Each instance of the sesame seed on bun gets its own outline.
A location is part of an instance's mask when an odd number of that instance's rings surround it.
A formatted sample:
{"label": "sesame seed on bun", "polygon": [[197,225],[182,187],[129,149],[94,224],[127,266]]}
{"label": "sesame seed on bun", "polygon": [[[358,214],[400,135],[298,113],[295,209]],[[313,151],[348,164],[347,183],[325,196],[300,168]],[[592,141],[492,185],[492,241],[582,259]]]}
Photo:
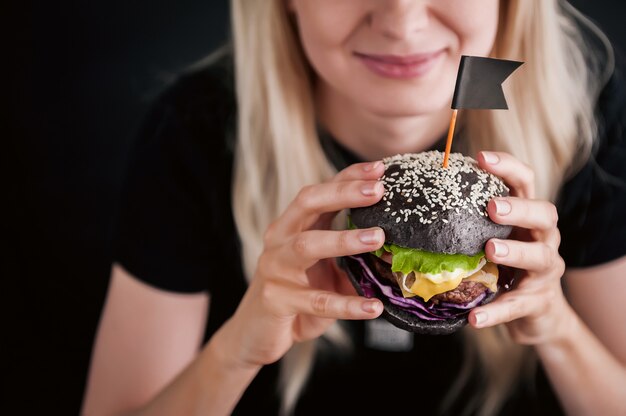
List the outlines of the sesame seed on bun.
{"label": "sesame seed on bun", "polygon": [[373,206],[351,209],[351,220],[359,228],[378,226],[384,230],[387,242],[421,250],[440,253],[473,255],[483,250],[486,241],[491,238],[507,238],[512,227],[497,224],[490,220],[486,210],[488,201],[495,197],[508,195],[509,190],[500,178],[481,169],[473,158],[457,153],[450,154],[448,168],[442,168],[443,154],[435,150],[414,154],[397,155],[383,160],[386,170],[381,179],[385,188],[385,193],[381,201]]}

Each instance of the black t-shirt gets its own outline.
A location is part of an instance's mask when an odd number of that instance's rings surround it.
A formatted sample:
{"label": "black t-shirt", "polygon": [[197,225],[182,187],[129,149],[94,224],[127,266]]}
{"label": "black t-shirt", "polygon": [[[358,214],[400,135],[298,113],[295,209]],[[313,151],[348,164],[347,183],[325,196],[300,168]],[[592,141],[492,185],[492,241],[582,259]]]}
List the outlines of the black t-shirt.
{"label": "black t-shirt", "polygon": [[[211,307],[205,337],[209,338],[235,310],[247,287],[241,266],[239,241],[232,214],[231,201],[236,110],[232,62],[228,55],[210,66],[182,76],[161,95],[147,116],[135,145],[125,186],[115,240],[115,260],[142,281],[164,290],[187,293],[205,291],[211,293]],[[322,341],[310,380],[299,401],[296,414],[334,414],[339,408],[349,409],[350,414],[397,413],[438,414],[439,403],[456,378],[462,362],[462,340],[459,334],[443,336],[423,336],[397,331],[380,319],[371,322],[349,321],[341,323],[352,336],[352,352],[341,352]],[[626,142],[622,131],[625,121],[626,93],[622,76],[616,73],[604,90],[598,104],[598,118],[602,127],[596,156],[563,186],[558,205],[562,237],[561,252],[568,266],[583,267],[610,261],[626,254]],[[264,367],[246,391],[236,409],[235,414],[276,414],[278,407],[277,381],[278,363]],[[561,411],[543,373],[539,371],[535,388],[520,388],[507,404],[502,414],[557,414]],[[339,168],[357,159],[326,134],[321,134],[322,145],[330,160]],[[482,382],[478,374],[462,394],[461,404],[471,397],[471,385]]]}

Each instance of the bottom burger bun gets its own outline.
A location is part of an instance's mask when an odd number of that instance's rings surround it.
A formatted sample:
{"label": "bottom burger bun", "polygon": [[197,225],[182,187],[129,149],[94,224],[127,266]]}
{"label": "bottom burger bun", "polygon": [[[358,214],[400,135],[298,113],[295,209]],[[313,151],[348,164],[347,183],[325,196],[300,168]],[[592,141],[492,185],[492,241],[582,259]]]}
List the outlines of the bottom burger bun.
{"label": "bottom burger bun", "polygon": [[[363,276],[367,272],[363,265],[365,264],[371,268],[370,261],[366,255],[343,257],[341,260],[341,266],[346,272],[351,282],[357,291],[359,295],[370,298],[374,297],[380,299],[384,306],[382,317],[397,327],[415,333],[430,335],[445,335],[450,334],[464,327],[468,322],[467,316],[470,310],[477,306],[483,305],[492,301],[496,297],[496,292],[489,292],[475,305],[468,309],[459,309],[456,316],[434,320],[428,320],[418,317],[408,308],[396,305],[392,303],[389,296],[385,296],[381,291],[377,291],[366,284],[367,278]],[[499,281],[505,280],[510,283],[512,278],[501,273]]]}
{"label": "bottom burger bun", "polygon": [[350,228],[381,227],[385,233],[385,245],[375,252],[345,257],[342,264],[359,295],[379,298],[385,306],[383,317],[398,327],[409,331],[427,334],[448,334],[466,326],[468,313],[474,308],[492,301],[501,287],[507,288],[511,282],[509,278],[503,279],[500,268],[486,259],[483,247],[490,238],[507,238],[512,228],[494,223],[487,214],[487,203],[493,197],[508,196],[508,189],[499,178],[479,168],[475,160],[457,153],[451,154],[448,168],[442,168],[443,153],[435,151],[398,155],[384,159],[385,172],[381,179],[385,187],[385,193],[380,201],[372,206],[352,209],[350,213]]}

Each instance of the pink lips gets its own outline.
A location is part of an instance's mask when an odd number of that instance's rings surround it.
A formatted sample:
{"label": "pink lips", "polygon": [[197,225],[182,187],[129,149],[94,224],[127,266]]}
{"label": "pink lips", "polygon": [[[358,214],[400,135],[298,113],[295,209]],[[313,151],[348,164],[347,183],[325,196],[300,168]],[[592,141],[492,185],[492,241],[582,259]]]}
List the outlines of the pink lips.
{"label": "pink lips", "polygon": [[437,51],[428,53],[409,55],[383,55],[367,54],[355,52],[354,55],[362,61],[369,70],[378,75],[389,78],[402,79],[409,79],[425,75],[437,62],[439,57],[443,55],[444,50],[442,49]]}

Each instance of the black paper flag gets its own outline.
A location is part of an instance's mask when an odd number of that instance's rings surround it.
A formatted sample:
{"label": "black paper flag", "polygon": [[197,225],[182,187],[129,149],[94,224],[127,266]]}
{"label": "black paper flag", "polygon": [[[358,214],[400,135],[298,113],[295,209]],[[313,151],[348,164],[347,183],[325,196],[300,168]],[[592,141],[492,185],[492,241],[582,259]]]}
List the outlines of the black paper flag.
{"label": "black paper flag", "polygon": [[456,85],[451,108],[456,109],[508,109],[505,97],[501,85],[523,62],[471,56],[462,56],[457,76]]}

